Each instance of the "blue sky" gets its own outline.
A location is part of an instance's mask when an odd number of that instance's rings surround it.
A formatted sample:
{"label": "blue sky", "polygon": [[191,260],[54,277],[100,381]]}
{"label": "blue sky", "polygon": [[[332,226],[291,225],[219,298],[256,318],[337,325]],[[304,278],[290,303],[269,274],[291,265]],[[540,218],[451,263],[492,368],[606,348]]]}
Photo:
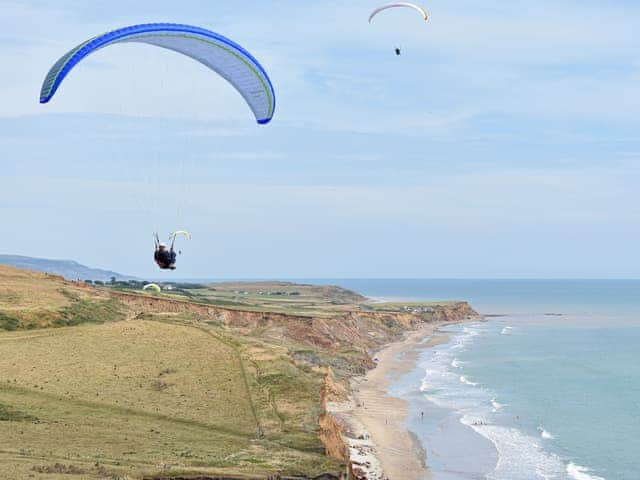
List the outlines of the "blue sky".
{"label": "blue sky", "polygon": [[[183,227],[193,231],[193,240],[184,246],[176,276],[215,278],[392,277],[640,277],[640,85],[640,4],[630,1],[492,1],[422,2],[432,15],[427,25],[410,11],[390,12],[370,26],[365,19],[378,1],[163,1],[0,1],[0,148],[3,164],[0,206],[2,252],[75,260],[136,275],[159,276],[151,259],[151,233]],[[142,45],[124,45],[102,50],[71,73],[50,105],[38,105],[39,86],[50,65],[68,49],[91,36],[126,24],[167,21],[200,25],[230,37],[251,51],[268,70],[279,98],[276,115],[271,125],[260,128],[235,90],[196,63],[169,52]],[[399,59],[392,52],[397,44],[404,49]]]}

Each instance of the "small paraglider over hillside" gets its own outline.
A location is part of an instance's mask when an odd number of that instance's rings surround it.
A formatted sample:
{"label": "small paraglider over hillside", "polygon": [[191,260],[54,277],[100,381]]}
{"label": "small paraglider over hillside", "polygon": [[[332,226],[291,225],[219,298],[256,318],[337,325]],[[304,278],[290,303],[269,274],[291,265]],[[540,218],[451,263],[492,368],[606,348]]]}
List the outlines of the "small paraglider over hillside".
{"label": "small paraglider over hillside", "polygon": [[154,283],[152,283],[144,286],[142,290],[145,291],[152,291],[156,293],[161,293],[161,291],[162,291],[160,286]]}

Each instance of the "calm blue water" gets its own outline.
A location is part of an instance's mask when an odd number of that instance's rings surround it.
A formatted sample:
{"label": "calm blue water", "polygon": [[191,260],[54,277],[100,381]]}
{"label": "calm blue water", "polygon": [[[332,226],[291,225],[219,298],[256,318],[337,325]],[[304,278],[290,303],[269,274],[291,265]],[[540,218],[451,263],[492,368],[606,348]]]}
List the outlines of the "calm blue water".
{"label": "calm blue water", "polygon": [[[474,479],[514,480],[549,479],[591,480],[640,479],[640,281],[562,281],[374,280],[336,280],[332,282],[374,297],[414,300],[466,299],[481,313],[499,313],[505,315],[482,322],[446,327],[451,339],[448,343],[422,352],[419,367],[391,386],[393,393],[407,399],[412,407],[408,425],[420,439],[427,452],[427,460],[435,480]],[[544,313],[564,314],[551,316]]]}
{"label": "calm blue water", "polygon": [[469,301],[476,309],[484,314],[497,313],[551,313],[558,311],[578,313],[627,313],[631,311],[640,313],[640,280],[446,280],[430,279],[426,280],[344,279],[326,279],[322,280],[300,280],[314,284],[336,284],[368,296],[385,299],[421,300],[425,301],[464,300]]}

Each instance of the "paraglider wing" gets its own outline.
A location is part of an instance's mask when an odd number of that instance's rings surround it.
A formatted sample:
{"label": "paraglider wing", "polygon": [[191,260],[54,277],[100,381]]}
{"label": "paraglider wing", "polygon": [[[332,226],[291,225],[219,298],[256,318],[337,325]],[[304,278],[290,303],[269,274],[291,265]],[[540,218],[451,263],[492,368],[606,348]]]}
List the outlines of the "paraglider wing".
{"label": "paraglider wing", "polygon": [[227,80],[242,95],[254,114],[259,124],[266,124],[272,119],[275,107],[275,93],[267,73],[257,60],[246,50],[226,37],[199,27],[179,24],[160,23],[137,25],[118,29],[90,39],[68,52],[55,63],[46,76],[41,89],[40,102],[45,103],[49,102],[69,72],[83,59],[97,50],[114,44],[134,42],[149,44],[181,53],[203,64]]}
{"label": "paraglider wing", "polygon": [[402,7],[406,7],[411,8],[419,12],[423,17],[425,21],[428,20],[428,15],[425,9],[415,4],[411,3],[403,2],[395,3],[385,5],[378,8],[374,10],[371,14],[369,18],[369,24],[373,19],[373,18],[381,12],[389,9]]}
{"label": "paraglider wing", "polygon": [[170,234],[170,238],[173,239],[177,236],[180,235],[181,235],[190,240],[191,239],[191,235],[190,232],[183,230],[179,230]]}
{"label": "paraglider wing", "polygon": [[161,288],[159,285],[155,284],[151,283],[153,284],[148,284],[143,287],[143,291],[152,290],[155,292],[159,293],[161,292]]}

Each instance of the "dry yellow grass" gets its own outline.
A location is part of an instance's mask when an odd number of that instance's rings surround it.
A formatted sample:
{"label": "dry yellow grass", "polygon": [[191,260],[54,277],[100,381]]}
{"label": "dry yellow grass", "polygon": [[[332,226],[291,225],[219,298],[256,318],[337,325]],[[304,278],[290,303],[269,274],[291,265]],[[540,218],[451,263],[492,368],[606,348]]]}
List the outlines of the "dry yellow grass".
{"label": "dry yellow grass", "polygon": [[123,313],[118,303],[111,299],[108,291],[88,288],[83,284],[65,281],[58,277],[42,273],[26,271],[0,265],[0,329],[10,330],[43,328],[49,326],[71,325],[88,322],[101,323],[122,317]]}
{"label": "dry yellow grass", "polygon": [[[110,404],[153,414],[172,415],[213,425],[222,426],[250,435],[254,428],[249,405],[239,409],[245,396],[240,384],[233,379],[239,372],[238,361],[232,349],[213,337],[197,329],[157,322],[131,321],[92,326],[84,326],[51,330],[49,336],[42,336],[42,331],[33,332],[33,338],[14,332],[0,337],[0,382],[33,389],[71,399]],[[213,410],[206,407],[211,404],[235,405],[231,413],[224,408]]]}
{"label": "dry yellow grass", "polygon": [[75,285],[71,282],[64,282],[58,277],[36,272],[28,271],[0,265],[0,307],[6,311],[13,311],[22,313],[29,312],[55,311],[69,305],[72,301],[70,297],[75,295],[81,298],[87,298],[104,299],[108,298],[107,293],[94,289],[90,289]]}
{"label": "dry yellow grass", "polygon": [[[0,477],[9,478],[25,466],[68,464],[93,472],[96,463],[138,478],[145,473],[158,473],[165,469],[172,471],[227,472],[262,474],[266,472],[309,472],[335,469],[336,465],[324,457],[314,431],[307,431],[309,424],[281,421],[273,407],[279,395],[293,395],[286,401],[282,398],[280,415],[297,419],[317,410],[317,393],[308,391],[296,371],[283,373],[278,352],[261,351],[252,362],[252,351],[242,355],[254,365],[263,364],[260,375],[274,375],[274,371],[263,368],[269,365],[299,388],[297,393],[273,387],[275,401],[256,377],[253,366],[247,368],[248,381],[244,383],[238,350],[218,338],[219,333],[164,322],[132,321],[28,332],[11,332],[0,335],[0,402],[13,416],[26,417],[18,421],[0,421],[0,435],[9,447],[0,451]],[[265,437],[256,439],[256,419],[252,411],[252,402]]]}
{"label": "dry yellow grass", "polygon": [[[339,471],[340,465],[326,457],[316,433],[321,375],[300,369],[291,362],[286,347],[267,344],[256,338],[238,336],[220,327],[200,323],[187,316],[158,315],[134,320],[124,310],[121,321],[56,328],[0,332],[0,478],[40,478],[45,479],[141,478],[146,475],[189,473],[198,474],[234,474],[258,477],[274,473],[311,475]],[[43,275],[0,267],[0,312],[49,317],[82,301],[108,301],[108,292],[76,285]]]}

